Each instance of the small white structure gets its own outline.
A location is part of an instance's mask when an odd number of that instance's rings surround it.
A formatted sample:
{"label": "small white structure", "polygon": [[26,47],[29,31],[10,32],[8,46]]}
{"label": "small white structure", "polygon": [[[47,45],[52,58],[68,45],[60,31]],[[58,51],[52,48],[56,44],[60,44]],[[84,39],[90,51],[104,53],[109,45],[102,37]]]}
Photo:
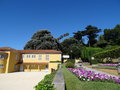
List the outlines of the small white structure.
{"label": "small white structure", "polygon": [[71,57],[69,55],[63,55],[64,62],[65,62]]}
{"label": "small white structure", "polygon": [[67,59],[71,57],[68,55],[62,55],[64,56],[62,57]]}

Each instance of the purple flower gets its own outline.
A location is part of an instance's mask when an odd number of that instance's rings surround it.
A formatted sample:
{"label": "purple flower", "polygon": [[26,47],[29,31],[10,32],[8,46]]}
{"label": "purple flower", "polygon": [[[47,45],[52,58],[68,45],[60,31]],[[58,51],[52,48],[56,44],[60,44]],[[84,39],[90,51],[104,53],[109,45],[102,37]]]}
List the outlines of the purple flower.
{"label": "purple flower", "polygon": [[118,77],[114,77],[106,75],[102,73],[96,73],[93,71],[88,71],[84,69],[79,68],[81,69],[72,68],[68,68],[68,70],[69,70],[74,73],[74,74],[80,78],[80,80],[86,81],[93,80],[93,81],[96,80],[106,81],[104,80],[111,81],[112,79],[113,82],[120,83],[120,77],[116,78]]}

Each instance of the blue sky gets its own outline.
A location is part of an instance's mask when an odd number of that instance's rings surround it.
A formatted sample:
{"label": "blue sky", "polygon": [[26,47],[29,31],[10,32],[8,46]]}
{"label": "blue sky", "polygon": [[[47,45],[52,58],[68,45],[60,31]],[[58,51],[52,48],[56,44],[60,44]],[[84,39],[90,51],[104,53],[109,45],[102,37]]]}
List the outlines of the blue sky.
{"label": "blue sky", "polygon": [[52,35],[57,38],[58,37],[62,34],[66,33],[70,33],[70,36],[74,35],[72,33],[77,31],[80,30],[84,30],[84,28],[88,25],[92,25],[102,29],[109,28],[113,28],[116,24],[120,24],[120,0],[0,0],[0,47],[8,46],[17,49],[23,49],[23,48],[26,43],[37,30],[48,29],[50,32],[51,30]]}

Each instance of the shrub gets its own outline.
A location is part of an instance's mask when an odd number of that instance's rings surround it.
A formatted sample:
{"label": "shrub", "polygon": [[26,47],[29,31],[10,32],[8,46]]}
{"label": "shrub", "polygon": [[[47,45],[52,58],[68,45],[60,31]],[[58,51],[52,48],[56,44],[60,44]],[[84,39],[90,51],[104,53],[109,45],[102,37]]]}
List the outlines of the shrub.
{"label": "shrub", "polygon": [[66,64],[66,68],[74,68],[74,64],[71,62],[67,62]]}
{"label": "shrub", "polygon": [[57,60],[55,61],[50,61],[50,63],[61,63],[61,61]]}
{"label": "shrub", "polygon": [[[91,59],[92,56],[97,53],[103,51],[103,49],[102,48],[98,48],[88,47],[84,47],[81,51],[81,57],[83,61],[86,61],[91,63],[92,62]],[[94,61],[93,60],[93,62],[94,62]]]}
{"label": "shrub", "polygon": [[120,57],[120,52],[119,54],[120,50],[120,47],[117,48],[109,50],[106,50],[95,54],[94,57],[99,59],[103,59],[108,57],[112,58],[116,58]]}
{"label": "shrub", "polygon": [[43,80],[38,83],[39,84],[35,86],[35,90],[56,90],[53,86],[52,82],[55,75],[55,71],[54,73],[49,74],[45,76]]}
{"label": "shrub", "polygon": [[75,59],[69,59],[65,62],[70,62],[74,64],[75,64]]}

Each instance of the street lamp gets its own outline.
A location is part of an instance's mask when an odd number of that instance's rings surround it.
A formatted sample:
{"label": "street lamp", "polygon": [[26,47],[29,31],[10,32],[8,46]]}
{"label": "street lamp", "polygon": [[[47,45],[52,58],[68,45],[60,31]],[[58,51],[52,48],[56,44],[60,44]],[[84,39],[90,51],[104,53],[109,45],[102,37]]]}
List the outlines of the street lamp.
{"label": "street lamp", "polygon": [[71,54],[71,60],[72,58],[72,52],[74,51],[70,50]]}
{"label": "street lamp", "polygon": [[95,59],[96,58],[92,57],[91,58],[90,64],[91,66],[93,61],[91,61]]}
{"label": "street lamp", "polygon": [[94,60],[94,57],[91,57],[92,60]]}

